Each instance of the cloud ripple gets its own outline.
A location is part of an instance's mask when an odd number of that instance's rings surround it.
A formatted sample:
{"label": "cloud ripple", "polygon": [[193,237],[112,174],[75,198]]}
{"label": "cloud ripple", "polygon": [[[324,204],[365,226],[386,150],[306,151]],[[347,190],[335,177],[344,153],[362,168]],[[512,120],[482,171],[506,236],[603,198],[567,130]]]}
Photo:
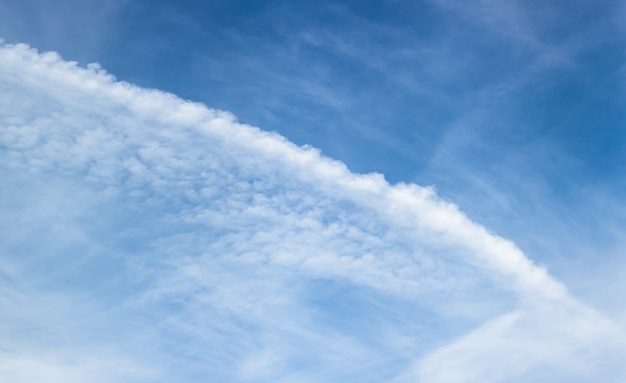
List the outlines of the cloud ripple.
{"label": "cloud ripple", "polygon": [[433,188],[407,184],[389,185],[380,174],[354,174],[342,163],[326,157],[314,148],[296,146],[282,137],[236,121],[233,115],[156,90],[144,89],[119,81],[94,64],[83,69],[51,52],[41,54],[25,45],[2,45],[0,53],[0,156],[6,188],[1,194],[5,216],[0,223],[9,240],[2,247],[2,312],[13,312],[0,322],[0,331],[11,343],[1,350],[0,377],[16,382],[40,381],[37,371],[45,370],[51,381],[265,381],[280,382],[357,381],[492,382],[528,377],[593,376],[609,362],[605,354],[620,349],[621,332],[615,324],[571,297],[564,286],[535,264],[513,244],[472,221],[453,204],[439,198]]}

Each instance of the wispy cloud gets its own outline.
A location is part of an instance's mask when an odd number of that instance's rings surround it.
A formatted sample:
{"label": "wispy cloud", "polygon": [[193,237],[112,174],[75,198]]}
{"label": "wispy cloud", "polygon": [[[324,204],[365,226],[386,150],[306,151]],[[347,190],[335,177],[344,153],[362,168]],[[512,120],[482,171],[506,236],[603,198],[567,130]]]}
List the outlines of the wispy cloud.
{"label": "wispy cloud", "polygon": [[[618,342],[622,333],[614,323],[576,301],[562,284],[526,256],[514,243],[489,232],[431,189],[411,184],[388,184],[380,174],[354,174],[342,163],[323,156],[314,148],[296,146],[280,136],[238,122],[231,114],[177,98],[173,95],[120,82],[94,64],[83,69],[53,53],[40,54],[24,45],[4,45],[0,51],[0,82],[7,91],[0,101],[2,171],[11,182],[4,194],[6,216],[24,223],[18,230],[7,220],[1,221],[5,231],[20,236],[2,248],[3,289],[7,297],[24,295],[20,305],[24,315],[4,319],[2,329],[14,347],[2,351],[13,367],[0,372],[18,383],[36,380],[24,370],[34,365],[49,365],[49,373],[64,381],[82,381],[95,374],[103,381],[205,380],[207,376],[224,381],[375,381],[415,379],[431,382],[457,382],[469,375],[483,381],[497,381],[535,373],[545,366],[565,369],[580,360],[593,372],[598,361],[585,359],[589,349],[603,353],[607,336]],[[79,357],[92,349],[103,355],[96,364]],[[63,341],[35,341],[42,334],[58,334]],[[121,377],[99,374],[119,364]],[[40,303],[49,293],[67,302]],[[9,298],[1,303],[8,310],[17,304]],[[48,314],[57,311],[58,318],[48,323]],[[24,353],[35,359],[17,363]],[[121,351],[123,361],[109,357]],[[46,357],[55,348],[59,358]]]}

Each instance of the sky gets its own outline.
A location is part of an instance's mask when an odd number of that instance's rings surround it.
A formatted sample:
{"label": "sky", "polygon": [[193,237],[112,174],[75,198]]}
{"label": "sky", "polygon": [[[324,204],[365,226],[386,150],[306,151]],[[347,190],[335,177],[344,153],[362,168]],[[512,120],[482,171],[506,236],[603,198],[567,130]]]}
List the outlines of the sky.
{"label": "sky", "polygon": [[626,91],[626,5],[618,1],[379,0],[295,2],[291,1],[1,0],[0,5],[0,161],[0,381],[30,382],[388,382],[623,382],[626,378],[626,257]]}

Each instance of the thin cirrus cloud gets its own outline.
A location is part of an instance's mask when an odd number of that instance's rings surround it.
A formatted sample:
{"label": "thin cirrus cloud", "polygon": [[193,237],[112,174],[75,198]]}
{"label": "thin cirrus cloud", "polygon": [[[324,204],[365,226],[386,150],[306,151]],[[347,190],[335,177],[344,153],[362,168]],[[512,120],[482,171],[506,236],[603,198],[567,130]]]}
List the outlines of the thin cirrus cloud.
{"label": "thin cirrus cloud", "polygon": [[177,98],[173,95],[120,82],[96,65],[81,68],[51,52],[41,54],[25,45],[3,45],[0,51],[2,172],[6,187],[1,193],[5,215],[0,221],[7,239],[2,246],[2,312],[0,331],[6,344],[1,351],[0,378],[12,382],[57,381],[216,381],[233,382],[410,381],[441,382],[585,379],[604,375],[607,382],[624,376],[615,359],[623,345],[621,327],[571,296],[564,285],[530,260],[513,243],[494,234],[464,215],[455,205],[438,197],[434,189],[410,184],[389,185],[380,174],[352,174],[344,164],[323,156],[314,148],[296,146],[279,135],[237,122],[231,114]]}

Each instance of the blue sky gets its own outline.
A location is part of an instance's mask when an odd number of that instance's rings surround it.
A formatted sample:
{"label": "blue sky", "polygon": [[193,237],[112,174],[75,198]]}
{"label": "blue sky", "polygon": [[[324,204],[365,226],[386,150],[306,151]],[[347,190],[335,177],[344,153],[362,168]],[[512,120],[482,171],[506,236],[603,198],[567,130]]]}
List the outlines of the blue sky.
{"label": "blue sky", "polygon": [[626,372],[620,362],[626,355],[624,281],[626,168],[625,103],[626,7],[618,1],[355,1],[335,2],[247,1],[82,1],[6,0],[0,3],[0,159],[3,242],[0,246],[0,339],[0,380],[19,382],[208,382],[485,382],[624,381]]}

